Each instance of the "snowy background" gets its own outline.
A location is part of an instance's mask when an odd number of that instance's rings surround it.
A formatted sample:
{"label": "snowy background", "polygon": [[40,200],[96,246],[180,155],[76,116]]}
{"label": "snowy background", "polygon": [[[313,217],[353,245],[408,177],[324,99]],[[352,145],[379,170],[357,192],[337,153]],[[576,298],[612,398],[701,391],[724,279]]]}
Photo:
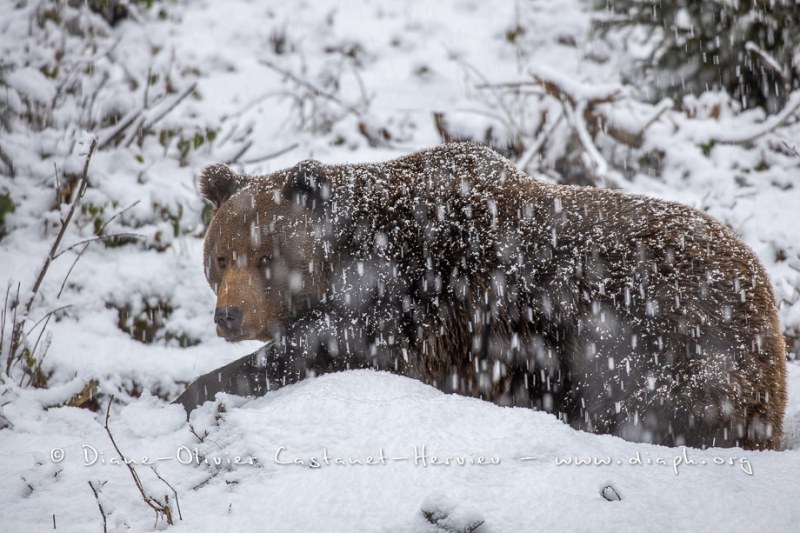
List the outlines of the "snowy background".
{"label": "snowy background", "polygon": [[[113,3],[100,14],[82,2],[17,1],[0,4],[0,272],[3,306],[0,353],[0,504],[4,531],[121,531],[125,530],[392,531],[676,530],[789,531],[800,525],[800,341],[800,91],[768,114],[717,91],[684,95],[680,102],[651,95],[651,79],[636,74],[635,66],[654,44],[640,31],[592,32],[593,20],[609,15],[581,1],[382,0],[298,2],[206,1]],[[387,160],[455,137],[493,144],[528,172],[551,181],[607,186],[679,201],[704,210],[728,224],[757,252],[771,275],[790,352],[785,451],[687,450],[637,444],[575,431],[544,414],[444,394],[409,379],[367,371],[325,376],[250,401],[224,396],[196,411],[188,425],[181,407],[168,405],[194,377],[257,349],[258,343],[227,344],[214,336],[214,298],[201,269],[202,237],[210,209],[198,195],[196,177],[205,165],[225,161],[239,172],[266,173],[312,157],[327,163]],[[134,466],[148,505],[126,466],[120,466],[109,433]],[[93,138],[97,142],[79,201],[83,169]],[[609,464],[562,464],[576,458]]]}

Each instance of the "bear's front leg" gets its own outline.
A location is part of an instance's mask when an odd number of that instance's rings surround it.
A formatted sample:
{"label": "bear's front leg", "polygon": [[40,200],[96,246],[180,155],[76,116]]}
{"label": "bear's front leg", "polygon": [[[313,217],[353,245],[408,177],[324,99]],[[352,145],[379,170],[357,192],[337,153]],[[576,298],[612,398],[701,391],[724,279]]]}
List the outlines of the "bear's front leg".
{"label": "bear's front leg", "polygon": [[270,343],[258,350],[195,379],[179,397],[172,402],[183,405],[188,415],[193,410],[207,401],[213,400],[218,392],[247,397],[257,397],[305,378],[307,374],[305,361],[294,357],[281,350],[276,350]]}

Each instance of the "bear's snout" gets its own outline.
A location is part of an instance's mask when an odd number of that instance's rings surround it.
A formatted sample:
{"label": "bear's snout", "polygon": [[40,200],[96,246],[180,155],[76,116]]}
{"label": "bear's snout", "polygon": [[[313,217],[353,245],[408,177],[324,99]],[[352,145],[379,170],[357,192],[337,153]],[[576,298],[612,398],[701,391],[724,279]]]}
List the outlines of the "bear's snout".
{"label": "bear's snout", "polygon": [[240,336],[243,317],[243,312],[240,308],[232,306],[217,308],[215,312],[214,320],[222,336],[229,338]]}

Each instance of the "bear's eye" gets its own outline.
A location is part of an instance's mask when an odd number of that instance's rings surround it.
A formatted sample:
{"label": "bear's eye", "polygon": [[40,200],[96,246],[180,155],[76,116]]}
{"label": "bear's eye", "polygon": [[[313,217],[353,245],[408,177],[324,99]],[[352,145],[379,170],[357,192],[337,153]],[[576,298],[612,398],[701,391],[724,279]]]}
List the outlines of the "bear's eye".
{"label": "bear's eye", "polygon": [[258,267],[260,268],[264,268],[268,266],[272,259],[272,257],[268,255],[265,255],[260,258],[258,262]]}
{"label": "bear's eye", "polygon": [[224,257],[218,257],[217,260],[218,267],[221,269],[225,269],[227,265],[227,259]]}

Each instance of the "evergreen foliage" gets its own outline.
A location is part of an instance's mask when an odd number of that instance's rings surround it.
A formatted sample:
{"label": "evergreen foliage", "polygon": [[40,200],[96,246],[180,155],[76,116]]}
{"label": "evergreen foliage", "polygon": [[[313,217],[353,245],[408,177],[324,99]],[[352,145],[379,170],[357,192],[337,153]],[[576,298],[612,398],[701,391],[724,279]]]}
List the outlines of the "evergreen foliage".
{"label": "evergreen foliage", "polygon": [[644,30],[652,47],[651,53],[639,66],[639,70],[647,74],[659,97],[668,95],[679,102],[684,94],[698,94],[708,90],[723,89],[743,104],[743,108],[761,107],[771,114],[779,111],[786,101],[787,93],[800,86],[800,40],[796,37],[800,31],[800,3],[796,0],[595,0],[595,8],[607,10],[609,15],[596,22],[595,29],[604,35],[611,29],[630,29],[635,25]]}

